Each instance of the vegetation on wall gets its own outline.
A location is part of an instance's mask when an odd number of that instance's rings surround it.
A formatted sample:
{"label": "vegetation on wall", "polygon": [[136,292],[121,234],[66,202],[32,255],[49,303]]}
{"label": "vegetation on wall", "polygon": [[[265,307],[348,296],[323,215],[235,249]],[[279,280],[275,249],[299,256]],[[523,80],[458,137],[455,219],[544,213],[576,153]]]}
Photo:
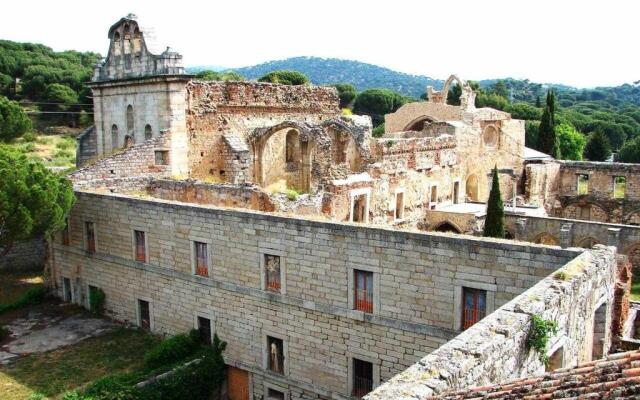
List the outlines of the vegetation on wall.
{"label": "vegetation on wall", "polygon": [[539,360],[546,366],[549,362],[549,358],[547,355],[547,347],[550,336],[556,334],[558,330],[558,322],[546,320],[537,315],[533,315],[531,321],[531,325],[526,342],[527,348],[532,349],[538,353]]}
{"label": "vegetation on wall", "polygon": [[500,191],[499,174],[496,166],[493,170],[492,184],[487,206],[487,210],[484,229],[483,236],[488,237],[501,238],[505,238],[504,219],[504,206]]}
{"label": "vegetation on wall", "polygon": [[278,83],[288,85],[304,85],[310,83],[309,79],[303,74],[297,71],[283,70],[276,70],[268,73],[258,79],[259,82]]}
{"label": "vegetation on wall", "polygon": [[220,72],[209,70],[204,70],[195,74],[195,79],[199,80],[208,81],[244,81],[245,79],[243,76],[233,71],[224,71]]}
{"label": "vegetation on wall", "polygon": [[0,258],[6,255],[11,249],[15,242],[25,240],[42,235],[48,236],[64,226],[66,217],[74,201],[72,184],[67,178],[49,170],[42,163],[28,158],[4,145],[0,145],[0,211],[0,247],[5,248],[0,254]]}

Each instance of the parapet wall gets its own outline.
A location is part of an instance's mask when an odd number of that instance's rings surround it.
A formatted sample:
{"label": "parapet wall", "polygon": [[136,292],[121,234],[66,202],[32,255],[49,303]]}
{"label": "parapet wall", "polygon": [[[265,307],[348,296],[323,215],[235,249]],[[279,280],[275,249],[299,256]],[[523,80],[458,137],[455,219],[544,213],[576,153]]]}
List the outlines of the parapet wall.
{"label": "parapet wall", "polygon": [[[557,335],[552,335],[549,342],[548,355],[562,354],[562,366],[571,366],[590,360],[596,351],[606,354],[611,342],[611,324],[615,284],[618,262],[614,249],[601,246],[594,250],[586,252],[570,262],[557,272],[541,281],[532,288],[506,304],[498,310],[392,379],[365,397],[369,400],[386,399],[416,399],[460,389],[497,383],[544,372],[544,366],[539,360],[536,352],[527,348],[526,343],[533,315],[557,322],[559,329]],[[602,333],[602,349],[598,348],[600,336],[594,336]],[[604,329],[598,325],[606,322]]]}

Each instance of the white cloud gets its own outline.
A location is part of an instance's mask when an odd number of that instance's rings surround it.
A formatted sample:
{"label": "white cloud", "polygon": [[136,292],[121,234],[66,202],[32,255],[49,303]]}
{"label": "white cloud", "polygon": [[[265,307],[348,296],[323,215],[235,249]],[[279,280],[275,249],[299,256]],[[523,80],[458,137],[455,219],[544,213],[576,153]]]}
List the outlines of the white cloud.
{"label": "white cloud", "polygon": [[246,66],[264,61],[302,55],[355,59],[406,72],[443,78],[454,72],[468,79],[503,77],[529,78],[534,81],[563,83],[582,87],[615,85],[640,79],[639,57],[637,52],[639,3],[626,0],[588,1],[536,0],[502,1],[422,1],[418,0],[370,1],[339,0],[291,1],[240,0],[204,3],[186,0],[168,6],[158,1],[113,0],[91,6],[85,1],[38,1],[22,0],[4,4],[0,38],[44,43],[58,50],[67,49],[90,50],[105,53],[108,45],[106,34],[110,25],[129,12],[138,14],[141,24],[154,26],[160,44],[169,45],[183,54],[188,65]]}

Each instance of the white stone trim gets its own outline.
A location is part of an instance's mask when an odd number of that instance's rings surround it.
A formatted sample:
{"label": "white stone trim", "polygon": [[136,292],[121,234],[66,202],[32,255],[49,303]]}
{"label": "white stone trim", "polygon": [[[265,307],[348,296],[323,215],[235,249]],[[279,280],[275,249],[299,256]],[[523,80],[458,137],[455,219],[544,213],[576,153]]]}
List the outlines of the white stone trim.
{"label": "white stone trim", "polygon": [[[261,289],[266,291],[266,272],[265,255],[271,255],[280,257],[280,281],[281,285],[280,294],[286,295],[286,268],[285,253],[284,251],[268,249],[260,249],[259,252],[260,275],[261,283]],[[275,292],[269,291],[269,293],[277,293]]]}
{"label": "white stone trim", "polygon": [[133,226],[131,230],[132,246],[132,260],[139,262],[136,258],[136,248],[135,235],[135,231],[139,231],[144,232],[145,244],[145,259],[144,263],[149,263],[149,235],[148,228],[144,228]]}
{"label": "white stone trim", "polygon": [[489,315],[495,311],[495,297],[497,290],[497,286],[494,284],[476,282],[460,280],[456,279],[454,282],[455,287],[454,292],[453,310],[454,316],[452,329],[462,331],[463,327],[462,315],[463,305],[463,288],[486,290],[486,310],[485,317]]}
{"label": "white stone trim", "polygon": [[353,369],[354,359],[359,359],[357,360],[368,362],[372,364],[372,391],[380,385],[380,360],[376,359],[356,353],[348,351],[347,354],[348,371],[347,378],[347,393],[350,397],[353,390],[353,377],[354,373]]}
{"label": "white stone trim", "polygon": [[269,382],[265,381],[264,384],[264,394],[263,396],[265,400],[272,400],[272,398],[268,396],[268,390],[270,389],[279,391],[283,393],[284,394],[284,398],[285,400],[289,400],[290,398],[290,391],[283,386],[279,385]]}
{"label": "white stone trim", "polygon": [[143,296],[136,296],[135,298],[136,320],[136,324],[138,327],[142,327],[139,300],[148,302],[149,306],[149,318],[150,320],[149,329],[152,333],[155,329],[154,314],[154,304],[153,300],[149,297]]}
{"label": "white stone trim", "polygon": [[355,198],[362,195],[365,195],[365,205],[364,220],[362,223],[368,224],[369,222],[370,199],[371,195],[371,188],[361,188],[359,189],[355,189],[349,192],[350,199],[349,222],[353,222],[353,210]]}
{"label": "white stone trim", "polygon": [[[263,368],[267,373],[276,375],[277,376],[289,376],[289,362],[288,341],[288,337],[284,335],[279,334],[272,331],[264,330],[262,334],[262,349],[263,347],[262,362]],[[283,345],[284,369],[284,373],[281,375],[271,371],[269,368],[269,356],[268,337],[270,337],[282,340]]]}

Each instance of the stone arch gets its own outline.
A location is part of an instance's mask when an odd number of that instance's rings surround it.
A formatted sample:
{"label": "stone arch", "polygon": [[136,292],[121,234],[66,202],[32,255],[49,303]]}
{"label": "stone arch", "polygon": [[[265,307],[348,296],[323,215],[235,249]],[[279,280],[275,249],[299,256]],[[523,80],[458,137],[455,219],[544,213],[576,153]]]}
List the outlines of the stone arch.
{"label": "stone arch", "polygon": [[133,105],[129,104],[126,109],[126,130],[127,134],[132,135],[133,135],[134,131],[134,114]]}
{"label": "stone arch", "polygon": [[432,228],[431,231],[442,232],[448,232],[460,234],[462,233],[462,230],[454,223],[448,220],[446,220],[439,223]]}
{"label": "stone arch", "polygon": [[467,177],[465,185],[465,191],[467,199],[471,201],[479,201],[479,180],[477,174],[472,174]]}
{"label": "stone arch", "polygon": [[634,210],[626,215],[623,220],[624,225],[625,224],[634,225],[640,225],[640,210]]}
{"label": "stone arch", "polygon": [[113,47],[114,45],[113,52],[114,56],[120,56],[122,51],[121,45],[122,46],[120,33],[116,31],[114,34],[113,39]]}
{"label": "stone arch", "polygon": [[484,128],[482,135],[482,141],[484,148],[489,149],[495,149],[499,147],[500,136],[500,132],[498,128],[494,125],[489,125]]}
{"label": "stone arch", "polygon": [[111,148],[114,149],[118,147],[118,127],[116,124],[112,124],[111,129]]}
{"label": "stone arch", "polygon": [[403,131],[416,131],[420,132],[424,129],[425,123],[431,123],[439,121],[435,118],[430,116],[424,115],[421,116],[416,118],[410,122],[404,127]]}
{"label": "stone arch", "polygon": [[601,243],[596,239],[592,237],[588,236],[587,237],[583,237],[577,240],[576,241],[576,246],[581,248],[590,249],[597,244]]}
{"label": "stone arch", "polygon": [[[254,159],[254,181],[263,187],[270,186],[283,181],[289,186],[293,186],[302,191],[308,191],[310,187],[311,157],[311,127],[303,123],[287,121],[268,128],[256,129],[248,139],[252,144]],[[291,165],[287,171],[286,150],[286,136],[293,137],[290,131],[294,131],[299,143],[299,158],[297,162],[297,168],[294,172]]]}
{"label": "stone arch", "polygon": [[563,218],[584,220],[600,222],[609,222],[609,214],[606,210],[606,208],[592,202],[574,202],[566,205],[563,210]]}
{"label": "stone arch", "polygon": [[541,244],[558,246],[560,244],[559,239],[555,236],[547,232],[542,232],[535,237],[533,241],[534,243]]}
{"label": "stone arch", "polygon": [[462,90],[465,86],[468,86],[467,82],[463,80],[456,75],[452,73],[445,82],[444,86],[442,91],[444,95],[444,103],[446,103],[448,99],[448,95],[449,93],[450,87],[453,83],[455,80]]}
{"label": "stone arch", "polygon": [[136,26],[133,33],[133,53],[137,55],[139,55],[141,51],[142,36],[139,27]]}
{"label": "stone arch", "polygon": [[332,147],[331,162],[334,164],[341,164],[346,163],[348,168],[351,172],[359,171],[364,161],[370,159],[370,154],[368,146],[368,140],[366,135],[358,135],[358,129],[348,126],[344,121],[337,119],[331,119],[319,124],[331,141]]}
{"label": "stone arch", "polygon": [[145,127],[145,140],[151,139],[153,137],[153,133],[152,128],[150,124],[146,124]]}

